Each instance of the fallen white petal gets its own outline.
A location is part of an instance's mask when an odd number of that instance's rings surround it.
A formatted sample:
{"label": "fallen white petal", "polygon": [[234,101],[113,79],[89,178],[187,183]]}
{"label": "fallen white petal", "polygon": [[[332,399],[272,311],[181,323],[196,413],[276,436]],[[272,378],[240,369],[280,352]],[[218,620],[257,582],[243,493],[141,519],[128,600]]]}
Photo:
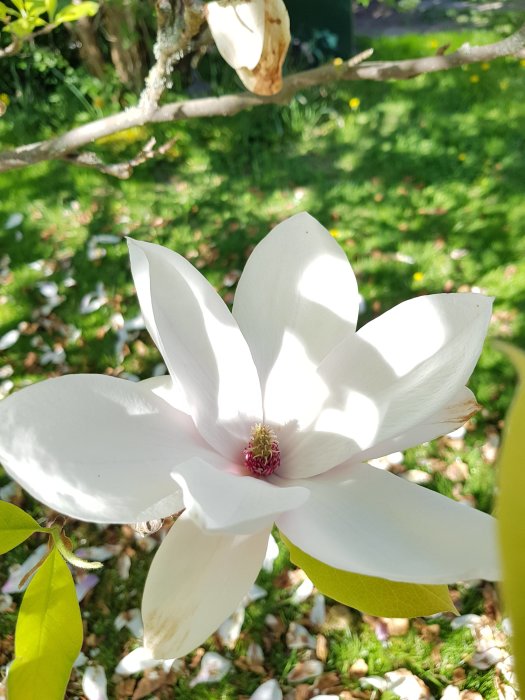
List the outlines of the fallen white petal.
{"label": "fallen white petal", "polygon": [[238,641],[244,621],[245,615],[245,610],[243,606],[240,606],[234,613],[221,624],[217,631],[217,635],[223,646],[229,649],[233,649]]}
{"label": "fallen white petal", "polygon": [[19,227],[23,220],[23,214],[19,212],[16,212],[9,215],[4,225],[4,230],[8,230]]}
{"label": "fallen white petal", "polygon": [[250,697],[250,700],[282,700],[283,696],[282,690],[280,688],[277,681],[274,679],[270,679],[258,687]]}
{"label": "fallen white petal", "polygon": [[287,679],[289,682],[296,683],[319,676],[323,673],[324,669],[322,662],[316,659],[311,659],[296,664],[287,675]]}
{"label": "fallen white petal", "polygon": [[267,597],[268,593],[265,589],[261,587],[256,584],[253,584],[247,594],[243,599],[242,603],[245,607],[254,602],[263,598]]}
{"label": "fallen white petal", "polygon": [[86,560],[104,562],[117,555],[121,552],[122,545],[103,545],[99,546],[81,547],[75,551],[76,556]]}
{"label": "fallen white petal", "polygon": [[254,642],[250,642],[246,654],[246,659],[249,664],[261,666],[264,662],[264,653],[262,647],[258,644]]}
{"label": "fallen white petal", "polygon": [[24,585],[20,587],[20,583],[27,573],[41,560],[48,550],[47,544],[40,544],[22,564],[11,566],[9,570],[9,578],[2,587],[2,593],[10,594],[11,593],[20,593],[26,589],[34,573],[25,581]]}
{"label": "fallen white petal", "polygon": [[90,590],[91,590],[100,582],[100,578],[94,574],[84,574],[77,582],[75,586],[77,601],[81,602]]}
{"label": "fallen white petal", "polygon": [[475,614],[466,614],[461,616],[455,617],[451,622],[451,628],[455,630],[464,627],[466,627],[472,631],[474,631],[479,628],[482,624],[482,620],[480,616]]}
{"label": "fallen white petal", "polygon": [[190,681],[189,686],[192,688],[201,683],[214,683],[222,680],[230,670],[232,666],[231,662],[215,652],[206,652],[202,658],[198,674]]}
{"label": "fallen white petal", "polygon": [[107,691],[107,681],[104,668],[98,665],[96,666],[89,666],[85,669],[82,680],[82,688],[87,700],[108,700]]}
{"label": "fallen white petal", "polygon": [[120,630],[126,627],[136,639],[143,637],[143,627],[141,613],[139,609],[134,608],[121,613],[115,618],[114,624],[116,629]]}
{"label": "fallen white petal", "polygon": [[[166,662],[164,660],[154,659],[152,655],[148,650],[141,646],[135,649],[121,659],[115,670],[116,673],[123,676],[127,676],[136,674],[148,669],[154,668],[162,665]],[[166,661],[171,665],[174,659],[171,659]]]}
{"label": "fallen white petal", "polygon": [[317,627],[321,627],[324,623],[326,619],[326,610],[325,599],[324,595],[319,593],[314,596],[314,601],[309,615],[311,624]]}
{"label": "fallen white petal", "polygon": [[20,336],[20,331],[16,329],[12,329],[3,335],[0,339],[0,351],[6,350],[14,345],[18,340]]}
{"label": "fallen white petal", "polygon": [[294,622],[291,622],[286,633],[286,644],[289,649],[301,649],[303,648],[316,649],[316,638],[308,632],[308,631],[304,626]]}
{"label": "fallen white petal", "polygon": [[312,581],[306,576],[300,585],[296,588],[291,597],[291,602],[296,605],[300,604],[308,599],[312,593],[314,589],[314,585]]}

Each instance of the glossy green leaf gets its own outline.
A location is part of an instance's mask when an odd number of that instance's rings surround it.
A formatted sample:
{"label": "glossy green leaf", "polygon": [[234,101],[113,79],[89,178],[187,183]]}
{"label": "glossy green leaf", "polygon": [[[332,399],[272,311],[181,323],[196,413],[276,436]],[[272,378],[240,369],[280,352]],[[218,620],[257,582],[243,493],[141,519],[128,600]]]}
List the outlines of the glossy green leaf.
{"label": "glossy green leaf", "polygon": [[0,501],[0,554],[4,554],[23,542],[31,535],[35,532],[40,531],[44,530],[31,516],[13,504],[4,501]]}
{"label": "glossy green leaf", "polygon": [[60,700],[64,697],[72,666],[80,651],[83,635],[82,622],[73,579],[67,565],[57,550],[53,548],[32,579],[24,595],[20,609],[15,634],[15,659],[8,673],[8,700]]}
{"label": "glossy green leaf", "polygon": [[77,5],[68,5],[58,12],[55,17],[55,23],[60,24],[66,22],[72,22],[88,16],[93,16],[98,12],[99,6],[97,2],[89,1],[81,2]]}
{"label": "glossy green leaf", "polygon": [[503,573],[503,600],[512,623],[513,634],[511,642],[513,646],[515,667],[520,686],[525,689],[525,597],[524,592],[525,570],[525,520],[523,516],[525,491],[525,352],[509,344],[498,342],[497,347],[511,360],[518,372],[519,384],[505,421],[505,429],[499,459],[499,473],[500,485],[498,509],[499,532]]}
{"label": "glossy green leaf", "polygon": [[430,585],[396,582],[380,578],[356,574],[331,567],[310,556],[294,545],[281,534],[282,539],[290,552],[291,561],[304,570],[315,585],[322,593],[348,606],[372,615],[386,617],[411,617],[426,616],[445,611],[456,612],[446,585]]}

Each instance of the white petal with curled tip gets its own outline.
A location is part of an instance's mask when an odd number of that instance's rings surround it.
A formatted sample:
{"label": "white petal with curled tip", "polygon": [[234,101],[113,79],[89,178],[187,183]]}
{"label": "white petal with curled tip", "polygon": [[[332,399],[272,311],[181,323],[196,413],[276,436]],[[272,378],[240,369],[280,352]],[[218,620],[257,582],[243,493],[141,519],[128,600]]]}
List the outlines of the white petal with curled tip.
{"label": "white petal with curled tip", "polygon": [[164,517],[183,508],[182,493],[169,476],[177,463],[198,456],[212,463],[222,464],[226,461],[206,444],[197,431],[190,417],[178,411],[154,393],[158,386],[169,392],[169,378],[163,377],[136,383],[103,375],[70,375],[44,381],[19,391],[0,402],[0,461],[8,473],[36,498],[52,508],[71,517],[96,522],[132,522]]}
{"label": "white petal with curled tip", "polygon": [[263,48],[265,23],[265,0],[249,0],[233,3],[211,2],[207,3],[206,8],[208,25],[219,52],[225,61],[234,69],[243,68],[253,69],[259,62]]}
{"label": "white petal with curled tip", "polygon": [[[325,357],[347,334],[355,329],[359,305],[356,279],[344,252],[325,228],[307,213],[300,213],[286,220],[273,229],[257,246],[248,260],[238,284],[233,307],[233,314],[250,347],[263,388],[282,350],[286,332],[293,338],[298,348],[298,355],[304,354],[313,366],[317,366]],[[280,388],[281,395],[286,396],[289,389],[283,376],[284,383]],[[294,354],[291,347],[287,349],[287,360],[293,362]],[[270,394],[267,402],[273,406],[274,400]]]}
{"label": "white petal with curled tip", "polygon": [[496,521],[490,516],[367,464],[358,464],[346,470],[344,480],[336,471],[307,481],[312,494],[306,505],[279,516],[275,522],[287,538],[303,551],[333,567],[361,574],[399,581],[427,584],[440,584],[479,578],[498,580],[500,573],[497,552]]}
{"label": "white petal with curled tip", "polygon": [[252,535],[211,534],[204,533],[185,512],[176,522],[162,543],[151,565],[145,585],[142,608],[145,633],[144,645],[157,658],[177,658],[185,655],[204,642],[236,608],[257,576],[266,552],[269,528]]}
{"label": "white petal with curled tip", "polygon": [[196,459],[179,465],[172,474],[172,478],[183,491],[184,504],[190,517],[204,530],[212,532],[227,532],[239,534],[249,534],[271,526],[277,515],[287,510],[293,509],[305,503],[309,495],[308,489],[301,486],[292,486],[281,488],[261,479],[254,478],[247,474],[240,475],[226,473],[200,460]]}
{"label": "white petal with curled tip", "polygon": [[204,277],[186,260],[175,252],[154,244],[128,240],[133,276],[143,314],[173,379],[183,389],[190,413],[200,433],[214,448],[232,460],[236,460],[244,447],[252,425],[262,419],[261,393],[257,373],[247,344],[227,307]]}
{"label": "white petal with curled tip", "polygon": [[403,451],[411,447],[419,445],[447,434],[462,426],[473,415],[480,409],[474,395],[467,387],[463,387],[452,400],[452,401],[438,411],[427,418],[421,423],[413,428],[390,439],[375,445],[367,450],[359,453],[351,458],[351,463],[363,462],[399,451]]}
{"label": "white petal with curled tip", "polygon": [[440,294],[416,298],[398,305],[341,342],[322,363],[317,372],[330,391],[321,411],[313,426],[295,435],[280,473],[287,478],[308,477],[327,471],[342,462],[387,441],[391,440],[426,422],[453,401],[468,379],[480,354],[491,316],[492,299],[479,294]]}

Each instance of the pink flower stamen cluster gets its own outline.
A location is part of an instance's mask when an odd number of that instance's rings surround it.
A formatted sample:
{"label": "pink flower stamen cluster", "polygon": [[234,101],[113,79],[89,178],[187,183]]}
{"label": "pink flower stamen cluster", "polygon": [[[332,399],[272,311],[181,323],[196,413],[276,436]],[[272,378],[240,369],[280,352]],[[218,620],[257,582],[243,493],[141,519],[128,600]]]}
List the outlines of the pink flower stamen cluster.
{"label": "pink flower stamen cluster", "polygon": [[258,424],[253,427],[250,441],[247,446],[243,451],[245,465],[249,472],[256,476],[268,476],[274,473],[280,465],[280,449],[275,435],[271,429],[261,424]]}

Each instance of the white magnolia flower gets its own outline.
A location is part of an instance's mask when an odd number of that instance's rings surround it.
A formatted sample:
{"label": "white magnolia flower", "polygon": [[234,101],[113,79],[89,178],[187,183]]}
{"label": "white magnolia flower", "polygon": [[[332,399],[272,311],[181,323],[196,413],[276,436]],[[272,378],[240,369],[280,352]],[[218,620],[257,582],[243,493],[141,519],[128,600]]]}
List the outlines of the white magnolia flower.
{"label": "white magnolia flower", "polygon": [[161,518],[185,508],[156,553],[146,584],[143,603],[145,645],[158,658],[176,658],[194,649],[230,615],[253,583],[265,557],[272,522],[299,548],[332,567],[391,580],[432,584],[475,578],[498,578],[493,518],[367,464],[367,460],[403,449],[457,429],[477,408],[474,396],[465,386],[480,353],[491,312],[491,300],[479,294],[437,294],[402,303],[355,332],[359,300],[356,281],[345,254],[328,232],[308,214],[299,214],[279,225],[255,248],[240,278],[232,314],[203,276],[183,257],[156,244],[129,241],[133,276],[146,325],[169,370],[169,375],[136,383],[101,375],[75,375],[46,380],[0,401],[0,458],[10,475],[49,506],[72,517],[99,522],[137,522]]}

